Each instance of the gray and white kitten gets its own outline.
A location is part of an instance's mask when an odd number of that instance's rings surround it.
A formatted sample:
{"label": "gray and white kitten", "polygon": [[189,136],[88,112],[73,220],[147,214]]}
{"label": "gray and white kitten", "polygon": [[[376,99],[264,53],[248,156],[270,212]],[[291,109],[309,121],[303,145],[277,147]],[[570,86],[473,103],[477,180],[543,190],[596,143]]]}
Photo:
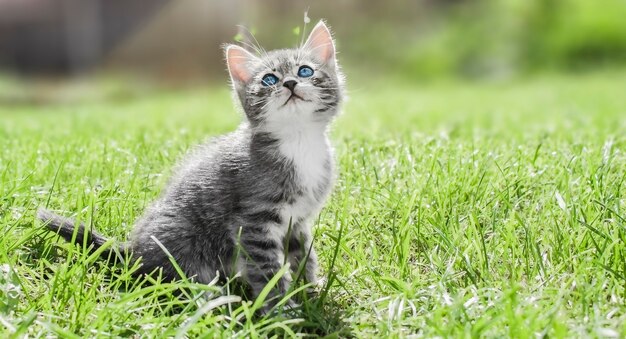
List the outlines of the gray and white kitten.
{"label": "gray and white kitten", "polygon": [[[228,277],[240,272],[256,296],[285,263],[294,271],[302,264],[305,280],[316,283],[317,258],[312,246],[311,223],[322,207],[331,189],[333,180],[333,154],[327,135],[329,124],[337,114],[342,98],[342,76],[336,62],[334,42],[327,26],[321,20],[314,28],[304,45],[296,49],[277,50],[265,53],[258,57],[235,45],[229,45],[224,49],[234,92],[248,118],[237,130],[201,146],[185,158],[159,199],[154,202],[137,222],[129,240],[120,246],[120,250],[141,261],[140,274],[149,274],[160,268],[164,278],[173,280],[179,277],[162,246],[168,251],[185,274],[198,282],[208,283],[218,275]],[[81,244],[85,241],[97,248],[107,241],[102,235],[86,230],[84,225],[75,226],[72,221],[42,209],[37,216],[65,239]],[[285,293],[292,278],[290,272],[281,278],[273,294],[277,296]]]}

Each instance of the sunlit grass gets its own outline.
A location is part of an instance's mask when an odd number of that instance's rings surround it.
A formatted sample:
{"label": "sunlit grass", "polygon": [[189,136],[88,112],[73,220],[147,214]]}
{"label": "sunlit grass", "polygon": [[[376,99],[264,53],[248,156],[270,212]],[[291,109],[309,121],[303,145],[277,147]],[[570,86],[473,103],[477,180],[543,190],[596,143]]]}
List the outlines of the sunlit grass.
{"label": "sunlit grass", "polygon": [[196,89],[121,100],[107,97],[84,101],[35,105],[17,104],[0,107],[0,253],[0,329],[5,333],[53,334],[64,337],[109,336],[260,336],[305,333],[387,337],[415,334],[427,336],[626,336],[626,101],[623,94],[626,72],[572,77],[546,77],[509,84],[415,86],[405,83],[350,84],[350,101],[332,131],[340,174],[333,195],[316,224],[316,244],[320,258],[320,275],[327,278],[318,298],[305,302],[301,311],[291,316],[252,317],[252,305],[225,298],[217,285],[208,286],[188,283],[140,285],[130,278],[131,266],[108,271],[101,260],[61,241],[33,221],[34,211],[42,205],[93,224],[104,234],[123,241],[145,206],[157,196],[174,164],[184,152],[207,137],[233,130],[239,120],[225,88]]}

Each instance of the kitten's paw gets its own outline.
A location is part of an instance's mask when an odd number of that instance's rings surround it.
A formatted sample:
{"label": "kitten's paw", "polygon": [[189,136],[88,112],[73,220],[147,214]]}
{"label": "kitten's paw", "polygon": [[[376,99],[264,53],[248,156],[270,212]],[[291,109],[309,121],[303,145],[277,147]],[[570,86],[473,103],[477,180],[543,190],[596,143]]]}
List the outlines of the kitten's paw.
{"label": "kitten's paw", "polygon": [[310,297],[314,297],[315,296],[323,289],[326,284],[327,281],[325,277],[310,283],[311,285],[305,289],[306,294]]}
{"label": "kitten's paw", "polygon": [[300,308],[301,304],[298,303],[291,299],[289,299],[284,303],[266,304],[258,311],[261,316],[274,315],[291,312]]}
{"label": "kitten's paw", "polygon": [[296,302],[292,299],[289,299],[285,305],[284,306],[283,305],[284,309],[291,310],[299,308],[302,306],[301,304]]}

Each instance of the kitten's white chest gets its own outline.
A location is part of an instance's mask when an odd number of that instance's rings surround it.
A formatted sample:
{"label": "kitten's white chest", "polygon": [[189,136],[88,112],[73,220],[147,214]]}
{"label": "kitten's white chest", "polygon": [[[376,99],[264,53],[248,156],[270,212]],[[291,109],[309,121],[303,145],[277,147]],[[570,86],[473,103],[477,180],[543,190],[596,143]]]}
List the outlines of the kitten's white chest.
{"label": "kitten's white chest", "polygon": [[292,161],[296,171],[298,183],[305,189],[316,189],[329,175],[330,148],[327,140],[324,135],[319,135],[303,133],[291,140],[282,143],[280,148],[283,155]]}
{"label": "kitten's white chest", "polygon": [[281,139],[280,151],[287,159],[291,160],[295,170],[297,184],[302,190],[302,195],[298,195],[293,203],[285,205],[282,212],[284,220],[290,219],[294,222],[298,220],[306,219],[319,212],[325,199],[329,186],[332,175],[331,162],[331,148],[323,130],[316,129],[312,128],[293,131]]}

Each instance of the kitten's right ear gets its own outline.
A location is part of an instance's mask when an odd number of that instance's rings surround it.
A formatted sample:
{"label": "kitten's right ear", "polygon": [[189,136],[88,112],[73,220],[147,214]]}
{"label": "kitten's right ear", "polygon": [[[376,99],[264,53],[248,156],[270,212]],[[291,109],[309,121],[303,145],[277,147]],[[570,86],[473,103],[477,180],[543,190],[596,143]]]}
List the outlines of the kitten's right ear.
{"label": "kitten's right ear", "polygon": [[320,61],[329,65],[332,67],[335,66],[335,51],[334,42],[332,38],[332,35],[323,20],[320,20],[312,30],[307,40],[304,45],[303,49],[310,51],[310,53]]}
{"label": "kitten's right ear", "polygon": [[236,86],[242,85],[248,82],[253,77],[252,68],[253,63],[258,60],[258,58],[243,48],[236,45],[227,45],[225,49],[226,59],[228,68],[231,78]]}

